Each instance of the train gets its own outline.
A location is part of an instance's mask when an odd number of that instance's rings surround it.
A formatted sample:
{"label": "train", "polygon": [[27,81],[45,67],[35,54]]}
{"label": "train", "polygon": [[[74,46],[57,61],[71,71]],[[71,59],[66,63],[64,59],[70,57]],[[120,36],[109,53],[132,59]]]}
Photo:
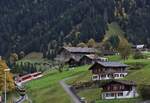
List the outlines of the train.
{"label": "train", "polygon": [[25,83],[32,80],[37,79],[43,76],[42,72],[34,72],[36,73],[31,73],[23,76],[17,77],[15,81],[16,81],[16,84],[23,83]]}

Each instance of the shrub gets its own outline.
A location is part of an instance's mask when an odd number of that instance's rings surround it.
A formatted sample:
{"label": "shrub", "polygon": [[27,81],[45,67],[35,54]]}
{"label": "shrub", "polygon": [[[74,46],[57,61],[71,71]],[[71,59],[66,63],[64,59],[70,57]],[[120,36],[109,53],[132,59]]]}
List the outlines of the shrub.
{"label": "shrub", "polygon": [[133,56],[134,59],[144,59],[144,55],[139,51],[136,51]]}
{"label": "shrub", "polygon": [[142,69],[145,65],[139,62],[137,62],[133,64],[132,65],[130,68],[131,70],[135,70]]}
{"label": "shrub", "polygon": [[140,89],[140,93],[143,100],[150,100],[150,86],[149,86],[143,85],[145,86],[141,86]]}

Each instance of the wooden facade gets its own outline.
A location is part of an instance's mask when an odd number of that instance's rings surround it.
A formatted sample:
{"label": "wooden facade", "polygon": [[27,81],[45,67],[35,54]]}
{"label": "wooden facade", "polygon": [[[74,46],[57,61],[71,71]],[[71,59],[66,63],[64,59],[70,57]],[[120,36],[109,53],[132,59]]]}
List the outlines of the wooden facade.
{"label": "wooden facade", "polygon": [[127,71],[126,68],[127,70],[127,65],[119,63],[120,62],[95,62],[97,63],[93,64],[93,66],[88,69],[91,70],[92,74],[93,74],[92,79],[93,80],[98,80],[113,79],[117,79],[122,78],[127,75]]}
{"label": "wooden facade", "polygon": [[131,81],[121,80],[113,80],[107,83],[102,86],[103,90],[102,91],[102,99],[114,99],[129,98],[133,98],[138,96],[138,94],[136,90],[136,86],[135,82]]}
{"label": "wooden facade", "polygon": [[96,49],[92,48],[84,47],[85,48],[77,47],[63,47],[59,52],[56,58],[56,60],[61,61],[68,61],[70,58],[75,57],[75,58],[78,57],[76,58],[80,57],[80,58],[85,55],[89,54],[93,54],[96,53]]}
{"label": "wooden facade", "polygon": [[97,61],[108,61],[108,59],[103,57],[99,57],[99,56],[95,54],[91,54],[89,55],[84,55],[80,60],[81,65],[88,64],[93,64]]}
{"label": "wooden facade", "polygon": [[103,92],[107,92],[116,91],[116,92],[119,91],[131,91],[132,90],[132,86],[136,86],[135,85],[134,83],[131,84],[127,83],[129,84],[125,83],[127,84],[121,82],[115,81],[111,81],[111,82],[104,85],[103,88]]}

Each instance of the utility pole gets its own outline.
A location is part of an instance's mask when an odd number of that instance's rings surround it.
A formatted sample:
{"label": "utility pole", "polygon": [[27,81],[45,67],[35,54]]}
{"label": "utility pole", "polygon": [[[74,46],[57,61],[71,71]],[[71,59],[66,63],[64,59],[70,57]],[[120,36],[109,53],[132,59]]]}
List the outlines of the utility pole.
{"label": "utility pole", "polygon": [[5,74],[5,84],[4,82],[5,88],[4,92],[5,94],[4,103],[7,103],[7,72],[11,71],[9,70],[11,69],[6,69],[4,70]]}

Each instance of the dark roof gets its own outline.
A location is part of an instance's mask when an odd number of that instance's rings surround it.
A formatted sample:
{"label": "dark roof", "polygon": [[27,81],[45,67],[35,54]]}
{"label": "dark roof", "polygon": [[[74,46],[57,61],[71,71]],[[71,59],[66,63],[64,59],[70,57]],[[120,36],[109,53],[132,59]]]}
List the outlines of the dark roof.
{"label": "dark roof", "polygon": [[69,62],[71,60],[75,60],[73,61],[79,62],[81,57],[82,56],[71,56],[71,57],[65,60],[65,62]]}
{"label": "dark roof", "polygon": [[112,68],[117,67],[115,68],[120,67],[128,67],[128,65],[120,63],[121,62],[106,62],[96,61],[95,64],[92,65],[89,69],[89,70],[93,69],[96,65],[100,65],[104,67],[114,67]]}
{"label": "dark roof", "polygon": [[80,47],[62,47],[65,49],[70,52],[75,53],[95,53],[96,51],[96,49],[94,48],[82,47],[84,48]]}
{"label": "dark roof", "polygon": [[97,63],[105,67],[128,67],[128,65],[118,62],[104,62],[98,61],[95,63]]}
{"label": "dark roof", "polygon": [[133,81],[121,80],[110,80],[110,81],[104,84],[103,86],[105,86],[114,82],[122,84],[127,85],[135,86],[137,84]]}
{"label": "dark roof", "polygon": [[99,55],[93,54],[88,54],[90,55],[85,55],[82,57],[86,57],[92,60],[97,60],[106,59],[108,58],[97,56]]}

